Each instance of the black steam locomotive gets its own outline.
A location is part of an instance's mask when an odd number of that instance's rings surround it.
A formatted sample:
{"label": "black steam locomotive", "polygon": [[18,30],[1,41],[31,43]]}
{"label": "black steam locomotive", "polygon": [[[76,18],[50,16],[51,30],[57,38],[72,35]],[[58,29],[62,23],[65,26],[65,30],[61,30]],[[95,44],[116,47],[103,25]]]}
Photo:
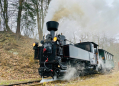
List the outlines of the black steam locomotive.
{"label": "black steam locomotive", "polygon": [[65,36],[61,34],[57,35],[55,35],[55,31],[57,31],[59,23],[54,21],[50,21],[46,23],[47,27],[47,30],[50,31],[50,34],[47,34],[46,38],[41,41],[42,46],[38,46],[38,43],[34,43],[33,46],[34,46],[33,48],[35,53],[34,54],[34,58],[39,60],[40,68],[38,70],[41,77],[47,77],[51,76],[52,77],[57,76],[57,77],[61,76],[66,73],[68,68],[71,67],[75,67],[77,71],[77,74],[82,75],[85,73],[97,71],[102,71],[103,69],[107,69],[104,66],[104,64],[108,63],[108,60],[106,63],[106,56],[103,52],[103,51],[107,53],[105,54],[109,54],[108,57],[109,55],[111,59],[109,60],[112,60],[110,64],[113,64],[110,67],[111,70],[114,66],[113,55],[109,53],[104,50],[98,50],[98,45],[96,43],[92,42],[82,42],[74,44],[66,44],[66,41],[68,41],[65,37]]}

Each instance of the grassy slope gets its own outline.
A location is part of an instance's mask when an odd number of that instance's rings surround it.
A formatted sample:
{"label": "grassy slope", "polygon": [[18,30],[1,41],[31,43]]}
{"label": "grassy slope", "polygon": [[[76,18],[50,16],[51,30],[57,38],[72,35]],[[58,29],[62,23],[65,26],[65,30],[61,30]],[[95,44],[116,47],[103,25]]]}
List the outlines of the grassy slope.
{"label": "grassy slope", "polygon": [[33,49],[32,44],[35,40],[25,37],[22,36],[19,41],[16,41],[15,39],[15,35],[13,32],[12,34],[5,32],[0,32],[0,83],[4,80],[15,80],[26,79],[39,78],[40,76],[38,74],[38,68],[39,66],[38,61],[34,61],[33,56],[34,55],[33,52],[34,52]]}

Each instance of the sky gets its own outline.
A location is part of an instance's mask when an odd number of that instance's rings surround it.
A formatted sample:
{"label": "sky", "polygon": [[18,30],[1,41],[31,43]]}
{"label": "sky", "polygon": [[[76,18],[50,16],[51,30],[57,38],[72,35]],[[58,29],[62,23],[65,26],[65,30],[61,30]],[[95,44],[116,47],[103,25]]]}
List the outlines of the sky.
{"label": "sky", "polygon": [[[55,21],[59,22],[59,27],[57,32],[55,33],[63,33],[68,39],[72,39],[74,36],[79,40],[81,35],[90,34],[90,36],[96,35],[100,36],[104,36],[104,35],[110,38],[112,37],[115,38],[115,37],[118,38],[119,34],[119,0],[52,0],[49,6],[48,12],[46,18],[45,17],[44,30],[44,34],[48,33],[46,27],[46,22],[49,21]],[[89,42],[90,41],[93,39],[89,38]]]}

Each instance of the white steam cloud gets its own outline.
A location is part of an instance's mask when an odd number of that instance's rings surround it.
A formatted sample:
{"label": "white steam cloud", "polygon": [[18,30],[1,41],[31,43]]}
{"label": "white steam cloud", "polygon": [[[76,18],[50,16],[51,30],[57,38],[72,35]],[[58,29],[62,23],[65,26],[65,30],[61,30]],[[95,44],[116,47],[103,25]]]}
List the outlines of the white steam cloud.
{"label": "white steam cloud", "polygon": [[69,68],[68,68],[66,73],[65,74],[63,80],[68,80],[68,81],[77,77],[79,77],[75,75],[77,75],[77,71],[75,67],[71,67]]}
{"label": "white steam cloud", "polygon": [[[102,35],[105,34],[109,37],[113,37],[119,33],[119,0],[52,0],[49,6],[49,9],[47,15],[45,19],[44,28],[44,34],[47,33],[46,24],[47,21],[51,21],[51,20],[60,22],[59,23],[59,27],[57,33],[63,33],[69,40],[73,38],[74,38],[74,34],[77,39],[80,39],[80,35],[88,33],[94,34],[98,34]],[[90,41],[92,40],[87,40]]]}
{"label": "white steam cloud", "polygon": [[102,71],[106,73],[105,69],[106,70],[111,70],[112,69],[114,64],[110,61],[105,60],[105,63],[101,56],[99,56],[98,61],[98,67],[100,68],[102,65]]}

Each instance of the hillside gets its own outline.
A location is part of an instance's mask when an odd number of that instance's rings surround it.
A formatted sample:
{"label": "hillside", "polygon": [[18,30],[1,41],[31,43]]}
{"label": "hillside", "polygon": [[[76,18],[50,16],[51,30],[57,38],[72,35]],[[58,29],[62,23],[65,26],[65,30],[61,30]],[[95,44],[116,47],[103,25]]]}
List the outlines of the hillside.
{"label": "hillside", "polygon": [[38,74],[38,69],[39,65],[38,61],[35,61],[34,58],[33,53],[34,53],[33,49],[32,44],[35,40],[32,39],[27,37],[21,36],[20,40],[17,41],[15,38],[15,34],[13,33],[4,32],[0,32],[0,81],[5,80],[11,80],[28,79],[41,77]]}

